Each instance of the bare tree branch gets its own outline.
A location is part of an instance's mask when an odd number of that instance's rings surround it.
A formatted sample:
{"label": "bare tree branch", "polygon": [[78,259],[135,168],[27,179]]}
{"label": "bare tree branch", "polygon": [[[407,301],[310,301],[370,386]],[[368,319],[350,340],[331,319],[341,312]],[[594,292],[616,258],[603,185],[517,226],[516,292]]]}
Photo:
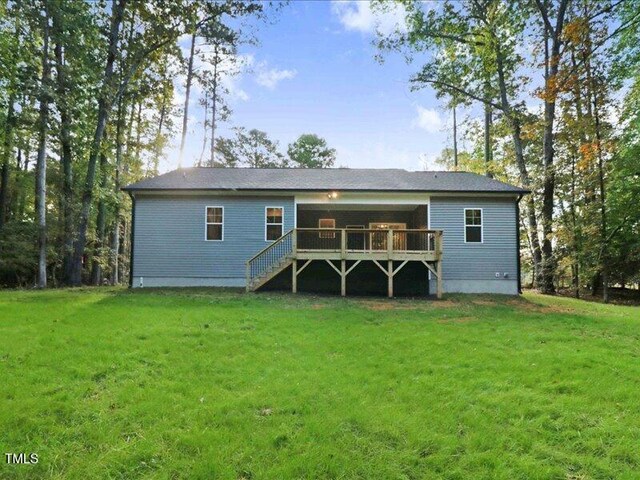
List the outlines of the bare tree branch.
{"label": "bare tree branch", "polygon": [[496,103],[489,99],[485,98],[479,94],[476,94],[463,89],[455,85],[418,74],[410,81],[413,83],[417,83],[421,82],[439,86],[450,90],[472,99],[491,106],[496,109],[505,113],[501,104]]}

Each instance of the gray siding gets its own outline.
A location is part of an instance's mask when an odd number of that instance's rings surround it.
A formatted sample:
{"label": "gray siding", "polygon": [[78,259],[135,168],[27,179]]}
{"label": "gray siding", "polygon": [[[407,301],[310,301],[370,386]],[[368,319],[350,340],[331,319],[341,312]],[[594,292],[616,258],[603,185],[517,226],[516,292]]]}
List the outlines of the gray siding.
{"label": "gray siding", "polygon": [[[144,286],[177,285],[244,285],[245,261],[272,242],[265,241],[265,206],[284,206],[284,233],[294,227],[294,197],[238,197],[218,195],[200,196],[140,196],[136,198],[133,286],[140,286],[140,277],[144,278]],[[205,210],[206,206],[224,206],[224,241],[205,241]]]}
{"label": "gray siding", "polygon": [[[514,198],[463,197],[432,197],[430,210],[431,216],[430,228],[443,230],[443,275],[445,291],[504,293],[517,293],[517,265],[516,204]],[[481,208],[483,212],[483,243],[464,243],[464,208]],[[496,278],[496,272],[501,276]]]}

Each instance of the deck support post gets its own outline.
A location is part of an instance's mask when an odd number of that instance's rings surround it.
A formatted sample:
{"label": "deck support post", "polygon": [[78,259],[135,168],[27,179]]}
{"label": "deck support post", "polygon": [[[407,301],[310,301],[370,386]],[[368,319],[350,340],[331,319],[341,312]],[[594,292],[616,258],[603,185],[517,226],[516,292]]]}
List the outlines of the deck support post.
{"label": "deck support post", "polygon": [[342,259],[341,262],[341,296],[346,296],[346,279],[347,275],[346,268],[346,260]]}
{"label": "deck support post", "polygon": [[394,274],[393,269],[393,262],[392,260],[388,260],[388,295],[389,298],[393,298],[393,278]]}
{"label": "deck support post", "polygon": [[292,261],[292,293],[297,293],[297,274],[298,276],[297,267],[297,259],[294,258]]}
{"label": "deck support post", "polygon": [[437,298],[440,299],[442,298],[443,283],[442,272],[442,231],[438,231],[436,235],[436,248],[437,260],[436,264],[437,276]]}

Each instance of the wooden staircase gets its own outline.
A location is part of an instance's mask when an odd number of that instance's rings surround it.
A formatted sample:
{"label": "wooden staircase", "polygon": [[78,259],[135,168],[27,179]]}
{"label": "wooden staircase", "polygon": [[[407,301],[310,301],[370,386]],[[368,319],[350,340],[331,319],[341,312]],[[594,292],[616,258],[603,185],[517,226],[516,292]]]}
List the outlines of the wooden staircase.
{"label": "wooden staircase", "polygon": [[292,264],[293,259],[289,256],[285,256],[276,263],[267,268],[264,272],[250,279],[247,290],[250,291],[254,291],[258,289],[267,283],[276,276]]}
{"label": "wooden staircase", "polygon": [[246,262],[246,291],[255,291],[264,285],[292,264],[293,260],[294,242],[293,230],[290,230],[281,237],[259,252],[256,255]]}

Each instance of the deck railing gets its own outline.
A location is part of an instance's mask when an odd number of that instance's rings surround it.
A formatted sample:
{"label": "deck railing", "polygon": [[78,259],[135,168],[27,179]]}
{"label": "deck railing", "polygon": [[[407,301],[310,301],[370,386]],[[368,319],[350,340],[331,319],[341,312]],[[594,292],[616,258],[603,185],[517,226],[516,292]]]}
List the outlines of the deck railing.
{"label": "deck railing", "polygon": [[290,230],[270,245],[266,247],[247,261],[247,275],[248,279],[252,279],[261,275],[280,262],[288,255],[291,255],[294,249],[294,230]]}
{"label": "deck railing", "polygon": [[299,228],[295,230],[297,251],[312,252],[398,252],[409,253],[436,252],[440,250],[441,231],[420,229],[400,229],[392,230],[370,229],[342,229],[320,228]]}

